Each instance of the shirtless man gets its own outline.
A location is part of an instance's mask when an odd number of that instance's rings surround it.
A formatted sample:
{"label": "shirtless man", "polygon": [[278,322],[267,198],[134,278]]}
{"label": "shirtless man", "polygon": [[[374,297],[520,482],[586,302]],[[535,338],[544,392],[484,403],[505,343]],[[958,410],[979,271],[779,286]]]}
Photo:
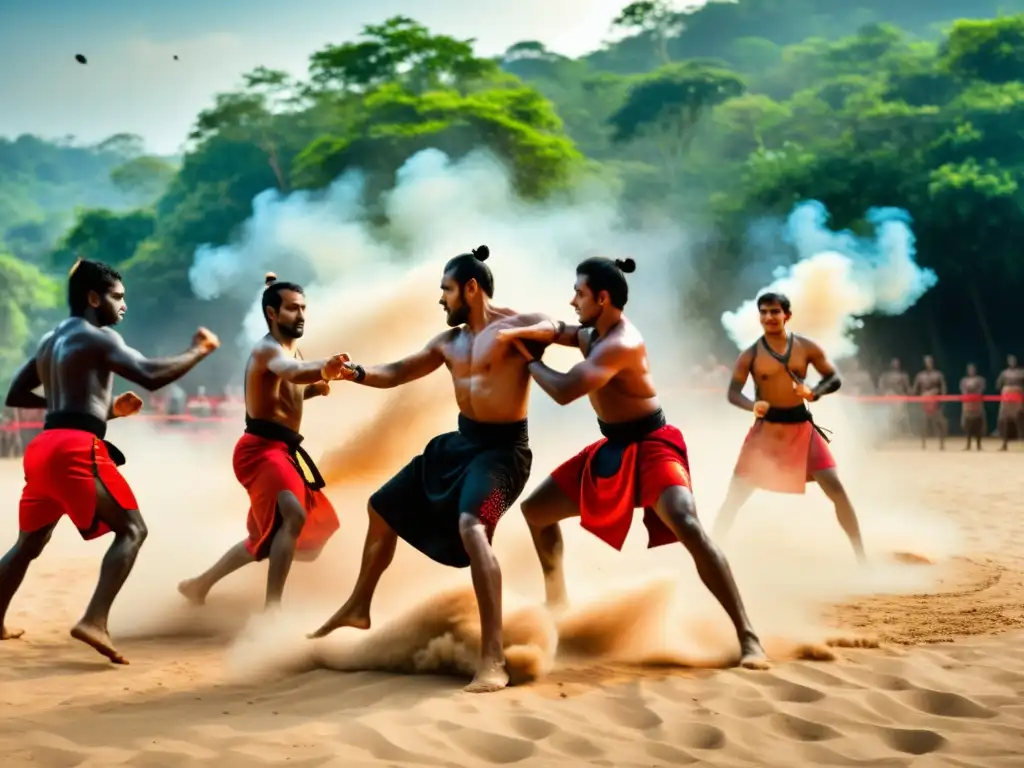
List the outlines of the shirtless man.
{"label": "shirtless man", "polygon": [[1001,451],[1007,451],[1011,434],[1015,431],[1017,440],[1024,441],[1024,368],[1019,367],[1016,356],[1010,354],[1007,358],[1007,368],[1002,371],[996,381],[996,387],[1004,398],[1001,402],[997,421],[1002,442]]}
{"label": "shirtless man", "polygon": [[[3,622],[11,600],[23,580],[30,563],[41,554],[61,516],[67,515],[87,541],[113,531],[114,539],[102,563],[98,584],[84,616],[71,631],[72,637],[89,645],[116,664],[128,664],[112,644],[107,627],[109,610],[131,570],[148,532],[130,487],[116,467],[126,463],[122,453],[104,439],[108,420],[137,413],[143,402],[132,392],[112,398],[113,375],[118,375],[152,392],[183,376],[220,345],[215,335],[200,327],[188,351],[172,357],[149,359],[127,345],[113,328],[126,313],[125,288],[118,273],[103,263],[81,260],[72,268],[67,286],[70,315],[42,338],[35,354],[15,375],[5,402],[11,407],[47,409],[44,430],[28,444],[24,458],[25,485],[19,508],[19,539],[0,561],[0,626],[3,640],[21,636],[22,631],[8,628]],[[42,385],[45,398],[33,392]]]}
{"label": "shirtless man", "polygon": [[296,343],[304,334],[306,303],[302,286],[288,282],[278,282],[275,274],[268,272],[261,304],[269,332],[253,347],[245,370],[245,432],[236,444],[233,456],[234,475],[249,494],[248,537],[232,547],[206,572],[179,585],[179,592],[194,604],[202,605],[213,586],[225,577],[252,562],[269,559],[265,606],[270,607],[280,604],[293,559],[313,561],[340,525],[334,509],[322,490],[325,484],[310,456],[302,449],[303,436],[299,433],[305,400],[329,394],[329,381],[340,378],[347,355],[340,354],[324,360],[304,361]]}
{"label": "shirtless man", "polygon": [[986,423],[985,405],[981,398],[984,394],[986,387],[986,380],[978,374],[975,364],[971,363],[966,366],[966,375],[960,380],[960,393],[965,396],[962,406],[962,412],[961,425],[967,437],[965,450],[970,451],[972,439],[974,439],[978,451],[982,450],[982,439],[987,432]]}
{"label": "shirtless man", "polygon": [[[925,397],[943,396],[947,394],[947,384],[944,374],[936,369],[934,359],[931,355],[926,355],[923,359],[925,369],[916,374],[911,392],[915,395]],[[924,418],[921,435],[921,444],[922,450],[926,449],[926,442],[928,437],[933,434],[938,436],[940,450],[944,450],[945,437],[948,431],[948,425],[943,410],[943,403],[938,400],[924,400],[922,404],[922,411]]]}
{"label": "shirtless man", "polygon": [[[629,295],[625,274],[635,271],[634,262],[591,257],[578,265],[572,303],[580,325],[549,322],[499,333],[512,340],[529,363],[528,369],[535,382],[561,406],[588,395],[603,437],[554,470],[522,504],[544,575],[547,604],[559,607],[567,602],[560,521],[580,517],[581,526],[618,551],[623,547],[636,507],[643,507],[650,548],[681,541],[692,557],[700,577],[732,620],[739,642],[741,667],[765,668],[766,656],[748,618],[726,558],[701,527],[691,487],[687,448],[681,431],[667,423],[651,378],[646,348],[639,330],[622,314]],[[521,340],[578,347],[585,359],[564,374],[551,369],[522,345]]]}
{"label": "shirtless man", "polygon": [[[911,383],[908,375],[902,368],[900,358],[891,358],[889,369],[881,374],[878,383],[878,390],[880,395],[903,398],[911,395]],[[903,436],[908,432],[909,422],[907,404],[904,399],[888,406],[888,429],[890,438]]]}
{"label": "shirtless man", "polygon": [[500,330],[542,322],[544,315],[524,315],[493,305],[494,276],[484,262],[490,251],[482,245],[471,253],[456,256],[444,266],[440,300],[450,329],[431,339],[421,351],[390,364],[367,367],[348,364],[346,379],[373,388],[393,388],[424,377],[444,365],[451,374],[459,412],[458,431],[435,436],[418,455],[368,499],[369,524],[360,572],[350,598],[312,637],[322,637],[343,626],[369,629],[372,598],[381,576],[392,560],[399,537],[438,563],[457,568],[469,567],[480,613],[482,635],[479,668],[467,692],[492,692],[507,686],[502,632],[501,570],[490,545],[498,521],[519,496],[529,479],[532,457],[528,439],[527,418],[530,379],[523,356],[497,336]]}
{"label": "shirtless man", "polygon": [[[784,294],[769,292],[758,297],[757,303],[764,335],[738,357],[728,392],[728,401],[735,406],[753,413],[756,419],[743,444],[726,497],[715,524],[714,535],[716,539],[727,534],[740,508],[758,488],[774,492],[803,494],[807,482],[815,481],[834,504],[837,518],[860,561],[865,559],[857,515],[836,470],[836,464],[821,431],[814,423],[805,401],[815,401],[840,389],[841,382],[834,366],[819,346],[810,340],[787,332],[786,325],[791,317],[790,300]],[[813,390],[804,383],[810,365],[823,377]],[[755,382],[755,402],[742,395],[743,388],[751,375]]]}

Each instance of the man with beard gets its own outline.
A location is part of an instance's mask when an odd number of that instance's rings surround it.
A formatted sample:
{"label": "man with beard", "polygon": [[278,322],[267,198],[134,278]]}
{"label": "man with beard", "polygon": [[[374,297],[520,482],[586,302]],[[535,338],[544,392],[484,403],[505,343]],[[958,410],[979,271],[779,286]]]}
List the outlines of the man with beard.
{"label": "man with beard", "polygon": [[[117,468],[126,462],[120,451],[104,440],[108,420],[137,413],[143,402],[132,392],[112,398],[113,378],[116,374],[152,392],[181,377],[219,346],[218,338],[202,327],[195,333],[191,348],[175,357],[148,359],[127,345],[113,328],[126,313],[125,290],[119,274],[106,264],[79,259],[69,274],[68,289],[70,315],[42,338],[36,352],[15,375],[5,402],[9,407],[46,409],[44,430],[28,444],[23,458],[25,479],[19,510],[19,539],[0,561],[0,639],[18,638],[23,632],[7,627],[3,618],[32,561],[40,555],[60,518],[67,514],[86,541],[113,532],[114,539],[102,563],[98,584],[84,616],[70,634],[118,665],[128,663],[113,645],[107,629],[108,613],[131,570],[148,532],[133,492]],[[34,394],[41,385],[46,396]]]}
{"label": "man with beard", "polygon": [[470,692],[491,692],[507,687],[502,628],[501,570],[490,546],[496,525],[527,484],[532,462],[527,422],[529,379],[524,358],[499,337],[500,330],[541,322],[543,315],[524,315],[493,305],[494,277],[485,263],[490,249],[484,246],[453,258],[443,268],[440,305],[444,308],[450,329],[431,339],[423,349],[397,362],[370,367],[348,364],[345,378],[369,388],[394,388],[422,378],[444,365],[449,369],[459,410],[458,430],[434,437],[419,454],[368,499],[369,524],[360,571],[350,598],[311,637],[323,637],[341,627],[369,628],[372,598],[381,576],[392,560],[399,537],[438,563],[457,568],[469,567],[481,617],[481,656],[475,678],[465,689]]}
{"label": "man with beard", "polygon": [[1002,439],[1001,451],[1007,451],[1010,438],[1015,431],[1016,440],[1024,440],[1024,368],[1019,367],[1016,356],[1010,354],[1007,358],[1007,368],[1000,373],[996,382],[996,386],[1003,398],[1000,404],[997,420],[1000,435]]}
{"label": "man with beard", "polygon": [[[767,292],[758,297],[757,304],[764,335],[738,357],[728,392],[728,401],[738,408],[753,412],[755,420],[742,446],[726,496],[715,525],[715,539],[726,535],[737,513],[756,488],[781,493],[804,494],[807,482],[816,482],[833,503],[838,521],[849,539],[859,560],[864,561],[864,551],[857,516],[839,476],[824,433],[815,423],[805,401],[815,401],[838,390],[841,382],[834,366],[819,346],[811,340],[788,332],[786,326],[792,315],[789,298],[781,293]],[[813,367],[823,378],[813,390],[804,383],[809,367]],[[741,394],[749,377],[754,378],[756,402]]]}
{"label": "man with beard", "polygon": [[[943,409],[943,403],[937,399],[926,399],[921,402],[923,419],[921,437],[921,446],[923,451],[926,447],[927,438],[933,434],[938,437],[940,450],[944,450],[945,437],[948,431],[948,426]],[[947,384],[944,374],[936,368],[934,359],[930,354],[923,357],[924,369],[916,375],[912,389],[912,394],[926,398],[945,396],[947,392]]]}
{"label": "man with beard", "polygon": [[982,439],[986,433],[986,418],[984,402],[982,398],[986,387],[986,380],[978,374],[976,365],[972,363],[967,365],[966,374],[960,381],[960,391],[963,396],[961,425],[967,437],[965,450],[969,451],[973,439],[978,451],[982,449]]}
{"label": "man with beard", "polygon": [[237,480],[246,489],[250,500],[247,538],[232,547],[207,571],[178,585],[179,592],[194,604],[202,605],[213,586],[226,576],[252,562],[269,559],[265,605],[269,607],[279,605],[294,557],[314,561],[328,540],[339,528],[338,517],[322,489],[325,483],[311,458],[301,446],[303,438],[300,432],[304,400],[329,394],[329,381],[340,378],[349,356],[340,353],[324,360],[304,361],[296,343],[304,334],[306,303],[302,287],[293,283],[277,281],[276,275],[268,272],[261,305],[269,331],[252,349],[245,371],[246,430],[235,446],[232,463]]}
{"label": "man with beard", "polygon": [[[567,602],[560,521],[578,516],[581,526],[620,552],[631,526],[635,508],[643,508],[650,548],[681,541],[692,557],[700,577],[729,616],[739,639],[741,667],[765,668],[767,659],[748,618],[725,556],[703,530],[692,493],[687,448],[681,431],[667,422],[651,377],[646,347],[639,330],[622,314],[629,295],[625,274],[635,271],[635,261],[592,257],[577,265],[573,301],[580,325],[546,323],[499,332],[512,341],[527,360],[530,373],[539,386],[561,406],[587,395],[596,413],[602,437],[556,468],[522,504],[522,509],[532,535],[544,575],[547,604],[560,607]],[[565,373],[552,370],[522,345],[525,340],[579,347],[585,359]]]}

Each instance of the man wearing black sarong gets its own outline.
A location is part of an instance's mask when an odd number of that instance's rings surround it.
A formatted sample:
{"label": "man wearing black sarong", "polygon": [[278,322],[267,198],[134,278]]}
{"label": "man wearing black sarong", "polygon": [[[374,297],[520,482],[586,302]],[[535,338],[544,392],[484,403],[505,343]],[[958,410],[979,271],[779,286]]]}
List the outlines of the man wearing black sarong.
{"label": "man wearing black sarong", "polygon": [[435,561],[451,567],[470,568],[481,619],[481,657],[475,678],[465,690],[473,692],[498,691],[507,685],[502,633],[501,571],[490,544],[498,521],[521,494],[530,476],[532,455],[528,440],[527,417],[530,381],[526,359],[507,341],[499,337],[499,331],[543,322],[545,315],[526,315],[492,305],[494,279],[485,262],[490,250],[483,245],[469,254],[456,255],[445,267],[441,283],[441,300],[450,329],[433,338],[422,350],[399,361],[369,368],[349,363],[344,379],[375,388],[393,388],[421,378],[446,365],[451,374],[459,413],[458,430],[435,437],[409,463],[369,498],[369,524],[359,575],[349,600],[311,637],[322,637],[343,626],[369,629],[371,603],[378,581],[392,560],[399,537]]}

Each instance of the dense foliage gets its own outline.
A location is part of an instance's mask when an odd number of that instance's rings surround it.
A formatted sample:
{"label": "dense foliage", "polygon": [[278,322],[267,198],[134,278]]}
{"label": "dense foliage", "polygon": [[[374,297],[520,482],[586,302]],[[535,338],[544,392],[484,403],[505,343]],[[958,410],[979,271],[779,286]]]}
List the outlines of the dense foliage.
{"label": "dense foliage", "polygon": [[55,287],[76,256],[95,256],[119,264],[130,283],[131,340],[160,348],[175,345],[212,311],[192,296],[186,274],[198,245],[226,243],[251,213],[253,197],[265,190],[321,189],[355,164],[370,173],[369,197],[388,189],[400,164],[418,149],[434,145],[456,156],[484,144],[509,161],[520,195],[540,199],[571,184],[585,168],[615,179],[635,211],[658,205],[703,234],[687,307],[710,327],[763,277],[747,271],[749,225],[764,215],[786,214],[798,200],[820,199],[834,215],[830,225],[863,231],[868,208],[893,205],[910,211],[921,263],[936,269],[940,283],[904,316],[871,320],[863,332],[870,351],[912,359],[932,350],[951,375],[971,356],[990,369],[1022,339],[1012,297],[1024,294],[1024,267],[1017,253],[1024,208],[1024,15],[994,15],[1024,11],[1024,0],[943,0],[903,6],[871,0],[746,0],[712,3],[682,14],[659,0],[633,3],[614,21],[626,37],[578,60],[567,58],[527,40],[494,60],[479,57],[471,43],[435,33],[401,16],[367,28],[360,39],[313,52],[305,82],[263,67],[246,75],[239,91],[220,95],[196,120],[189,150],[179,163],[148,157],[131,137],[114,137],[98,147],[84,148],[27,137],[0,143],[0,247],[0,266],[12,297],[1,313],[4,375],[60,299]]}

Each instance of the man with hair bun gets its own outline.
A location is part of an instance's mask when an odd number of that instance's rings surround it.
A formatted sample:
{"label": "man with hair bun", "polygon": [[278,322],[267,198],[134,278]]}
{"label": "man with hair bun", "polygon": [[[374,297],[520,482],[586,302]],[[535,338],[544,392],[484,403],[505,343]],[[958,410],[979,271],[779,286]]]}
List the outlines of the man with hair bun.
{"label": "man with hair bun", "polygon": [[303,438],[300,432],[304,400],[330,394],[329,381],[341,378],[348,356],[340,353],[324,360],[304,361],[296,343],[304,334],[306,303],[303,288],[295,283],[278,281],[275,273],[267,273],[261,304],[269,332],[253,346],[245,371],[245,431],[234,448],[233,465],[236,478],[249,494],[248,537],[232,547],[206,572],[179,585],[179,592],[193,604],[202,605],[213,586],[228,575],[250,563],[269,558],[265,604],[267,608],[280,604],[293,559],[314,560],[340,525],[335,510],[321,489],[326,485],[312,459],[301,446]]}
{"label": "man with hair bun", "polygon": [[499,519],[520,495],[529,478],[532,462],[527,421],[530,379],[524,358],[511,347],[501,331],[540,322],[544,315],[525,315],[493,305],[494,278],[485,262],[490,254],[486,245],[448,260],[442,272],[440,305],[445,311],[449,329],[431,339],[423,349],[401,360],[384,365],[367,366],[348,364],[344,378],[364,386],[383,389],[400,386],[421,378],[446,365],[451,375],[459,413],[458,430],[434,437],[419,454],[368,499],[369,525],[359,574],[350,598],[312,637],[323,637],[341,627],[369,628],[372,598],[380,578],[392,560],[399,537],[438,563],[457,568],[469,567],[480,611],[481,629],[481,656],[476,674],[466,691],[491,693],[507,686],[502,629],[501,571],[490,544]]}
{"label": "man with hair bun", "polygon": [[[143,403],[132,391],[112,398],[114,374],[153,392],[183,376],[220,346],[217,337],[205,328],[198,328],[187,351],[167,358],[147,358],[127,345],[114,328],[126,314],[125,289],[120,274],[104,263],[79,259],[68,274],[68,300],[70,316],[41,338],[35,354],[16,372],[5,401],[8,407],[46,409],[44,430],[27,445],[23,458],[25,479],[19,510],[19,538],[0,562],[0,640],[20,637],[24,632],[5,625],[5,614],[32,561],[41,554],[61,516],[68,516],[86,541],[112,532],[115,536],[102,563],[97,587],[82,619],[72,629],[70,635],[119,665],[129,663],[113,646],[107,627],[110,608],[131,571],[148,532],[132,490],[117,468],[125,463],[124,455],[105,439],[108,420],[137,414]],[[42,386],[43,396],[34,393]]]}
{"label": "man with hair bun", "polygon": [[[530,529],[544,574],[546,601],[554,608],[567,604],[560,521],[578,516],[582,527],[620,551],[632,524],[634,509],[643,508],[649,548],[681,541],[693,557],[699,576],[730,617],[739,639],[739,665],[749,668],[766,668],[767,659],[745,610],[726,558],[701,527],[691,487],[687,448],[681,431],[667,422],[654,387],[644,340],[636,327],[622,314],[629,296],[625,274],[635,271],[635,261],[592,257],[578,264],[572,302],[580,322],[576,325],[548,322],[503,332],[529,361],[528,368],[533,380],[561,406],[587,395],[596,413],[602,437],[559,466],[522,502],[522,511]],[[552,343],[579,348],[585,359],[565,373],[552,370],[525,346],[526,341]]]}

